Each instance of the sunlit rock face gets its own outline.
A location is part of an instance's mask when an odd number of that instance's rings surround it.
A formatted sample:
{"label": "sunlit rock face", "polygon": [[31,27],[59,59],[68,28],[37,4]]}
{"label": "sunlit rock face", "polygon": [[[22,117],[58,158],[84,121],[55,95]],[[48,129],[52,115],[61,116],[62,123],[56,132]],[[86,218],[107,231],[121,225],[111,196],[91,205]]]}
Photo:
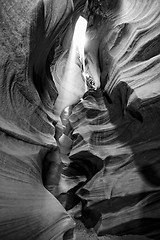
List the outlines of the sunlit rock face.
{"label": "sunlit rock face", "polygon": [[[107,233],[120,235],[127,234],[132,234],[145,235],[154,239],[159,239],[160,213],[160,195],[159,148],[160,130],[159,126],[160,114],[159,102],[160,98],[160,86],[159,82],[160,72],[160,34],[160,5],[159,1],[128,0],[121,0],[117,6],[109,9],[109,2],[103,1],[103,11],[99,11],[93,21],[96,20],[97,34],[99,36],[98,55],[101,72],[101,83],[102,88],[95,92],[91,91],[85,94],[83,98],[73,109],[69,119],[73,131],[72,135],[73,145],[70,152],[71,163],[69,167],[64,169],[62,177],[64,182],[65,174],[67,181],[66,188],[71,190],[67,193],[70,197],[66,206],[71,209],[79,200],[83,202],[83,209],[81,219],[87,227],[94,227],[99,235],[103,235]],[[69,203],[75,193],[75,202],[72,204]],[[68,180],[68,176],[75,178],[72,182]],[[92,23],[90,29],[94,28]],[[79,180],[76,179],[78,174]]]}
{"label": "sunlit rock face", "polygon": [[[143,104],[147,99],[151,99],[159,95],[159,87],[158,83],[159,73],[158,69],[159,67],[159,51],[160,53],[159,44],[160,39],[159,32],[159,1],[122,1],[120,9],[116,19],[113,24],[113,28],[106,34],[106,38],[105,40],[110,54],[112,59],[112,65],[109,69],[109,77],[106,89],[110,92],[121,82],[125,82],[130,88],[134,89],[137,96]],[[105,42],[102,47],[105,52]]]}

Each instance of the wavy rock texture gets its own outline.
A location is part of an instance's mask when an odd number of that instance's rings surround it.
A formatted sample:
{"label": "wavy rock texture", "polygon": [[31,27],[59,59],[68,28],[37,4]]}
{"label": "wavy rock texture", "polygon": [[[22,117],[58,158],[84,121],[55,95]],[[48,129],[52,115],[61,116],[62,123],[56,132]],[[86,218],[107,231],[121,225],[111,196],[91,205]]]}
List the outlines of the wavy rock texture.
{"label": "wavy rock texture", "polygon": [[[1,57],[0,64],[0,107],[1,111],[0,116],[0,180],[1,184],[0,189],[0,239],[4,240],[55,239],[73,239],[73,230],[75,223],[62,206],[51,193],[47,191],[42,182],[42,161],[50,151],[54,152],[57,147],[57,143],[55,139],[55,117],[52,112],[54,103],[57,96],[57,91],[50,75],[48,55],[55,43],[55,39],[62,30],[61,22],[67,21],[68,17],[72,10],[72,1],[15,1],[17,0],[5,1],[2,0],[0,4],[0,53]],[[55,156],[51,154],[49,160],[55,162]]]}
{"label": "wavy rock texture", "polygon": [[[73,145],[69,156],[71,161],[69,167],[64,167],[62,177],[64,183],[66,178],[66,184],[65,189],[68,189],[66,207],[68,209],[73,208],[80,200],[82,203],[82,214],[81,219],[87,227],[94,227],[98,235],[111,234],[115,235],[132,234],[145,235],[153,239],[159,239],[160,235],[159,229],[160,225],[160,172],[159,168],[160,130],[159,124],[160,118],[160,87],[159,83],[160,71],[160,51],[159,47],[160,31],[160,5],[159,1],[128,0],[122,0],[118,10],[114,15],[114,11],[108,12],[111,20],[109,28],[107,21],[103,23],[102,32],[102,36],[99,47],[99,53],[101,66],[101,80],[104,90],[90,91],[85,94],[83,98],[73,109],[69,119],[72,130],[72,135]],[[72,201],[74,195],[74,201]]]}
{"label": "wavy rock texture", "polygon": [[[160,5],[158,0],[122,0],[114,7],[115,1],[102,1],[101,8],[98,1],[89,1],[91,13],[95,14],[95,19],[89,18],[91,31],[94,26],[98,29],[96,46],[91,44],[90,51],[98,52],[101,74],[101,83],[103,88],[96,91],[88,91],[80,102],[74,106],[69,121],[73,131],[71,135],[73,143],[70,155],[63,155],[66,164],[63,170],[60,189],[63,194],[58,197],[68,211],[81,202],[82,206],[81,219],[88,228],[94,228],[99,236],[107,234],[120,235],[132,234],[145,235],[153,239],[160,239],[160,212],[159,192],[160,184],[159,161],[160,130],[159,125],[160,116],[159,99],[159,37]],[[75,224],[71,217],[53,195],[57,193],[57,169],[59,169],[59,154],[57,150],[56,131],[57,118],[53,113],[54,106],[58,93],[55,83],[56,79],[51,77],[50,66],[55,67],[58,57],[69,48],[74,24],[79,14],[83,9],[86,1],[56,0],[34,0],[9,1],[1,0],[0,7],[0,52],[1,56],[0,67],[0,167],[0,240],[45,239],[74,239],[73,230]],[[52,170],[48,175],[50,179],[42,178],[44,160],[46,169],[51,166]],[[51,193],[45,188],[43,180],[46,184]],[[66,35],[66,28],[71,30]]]}

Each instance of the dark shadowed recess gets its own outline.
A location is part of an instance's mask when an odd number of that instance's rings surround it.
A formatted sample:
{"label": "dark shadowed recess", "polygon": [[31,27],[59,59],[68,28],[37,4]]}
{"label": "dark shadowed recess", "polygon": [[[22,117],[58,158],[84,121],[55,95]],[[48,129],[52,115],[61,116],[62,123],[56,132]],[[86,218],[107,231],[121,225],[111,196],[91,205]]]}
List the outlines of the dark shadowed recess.
{"label": "dark shadowed recess", "polygon": [[145,61],[159,54],[160,52],[160,34],[153,39],[147,42],[143,47],[132,60],[133,61]]}

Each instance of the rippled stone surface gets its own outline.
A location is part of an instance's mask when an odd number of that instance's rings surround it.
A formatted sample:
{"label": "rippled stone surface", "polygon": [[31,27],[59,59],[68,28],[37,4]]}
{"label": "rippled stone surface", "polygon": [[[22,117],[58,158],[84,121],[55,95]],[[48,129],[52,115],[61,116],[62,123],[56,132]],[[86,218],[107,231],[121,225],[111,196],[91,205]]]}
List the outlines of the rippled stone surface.
{"label": "rippled stone surface", "polygon": [[[71,136],[73,143],[69,156],[64,154],[63,158],[65,165],[62,174],[60,190],[63,194],[59,198],[67,210],[71,209],[81,201],[83,210],[78,214],[86,227],[95,229],[98,235],[110,234],[115,235],[123,235],[132,234],[145,235],[153,239],[159,239],[160,215],[160,196],[159,192],[160,184],[159,156],[160,142],[160,132],[159,123],[160,117],[159,96],[160,92],[159,79],[159,65],[160,4],[158,0],[122,0],[114,7],[115,1],[102,1],[101,8],[99,0],[93,7],[95,19],[90,19],[90,30],[96,26],[97,36],[98,55],[100,64],[102,89],[87,92],[78,104],[74,106],[69,120],[72,131]],[[73,239],[73,229],[75,225],[71,217],[53,195],[55,186],[57,165],[55,152],[57,145],[55,130],[57,121],[53,111],[58,92],[56,79],[51,77],[50,68],[51,63],[53,68],[57,66],[59,57],[70,46],[72,29],[79,13],[83,10],[85,1],[56,0],[52,1],[19,1],[14,0],[8,1],[2,0],[0,8],[0,51],[1,55],[0,72],[0,179],[1,183],[0,192],[0,239],[6,240],[13,239]],[[52,170],[47,176],[52,177],[46,180],[47,187],[52,193],[47,191],[42,180],[42,165],[45,158],[49,165],[55,165]],[[73,15],[73,26],[70,20]],[[71,31],[66,34],[66,29]],[[62,73],[56,72],[56,76]]]}
{"label": "rippled stone surface", "polygon": [[[118,10],[114,16],[114,10],[110,15],[113,19],[109,24],[106,19],[103,23],[101,41],[99,47],[99,52],[101,68],[101,81],[104,87],[104,92],[100,89],[97,91],[90,91],[84,95],[83,99],[74,107],[70,116],[70,123],[72,127],[72,135],[73,145],[70,154],[71,163],[68,169],[64,168],[63,179],[65,174],[68,190],[68,202],[75,194],[75,203],[73,200],[71,205],[66,206],[72,208],[79,200],[83,203],[81,219],[87,227],[94,227],[99,235],[110,234],[114,235],[133,234],[145,235],[154,239],[159,239],[160,213],[160,171],[159,164],[160,130],[159,126],[160,114],[160,83],[159,79],[160,75],[159,64],[160,56],[159,45],[160,23],[160,4],[158,1],[122,0]],[[75,183],[75,187],[70,190],[70,183],[68,179],[70,176],[70,181]],[[77,179],[77,175],[81,181],[81,185]],[[76,184],[79,184],[77,189]]]}
{"label": "rippled stone surface", "polygon": [[57,91],[53,82],[50,76],[48,59],[48,55],[52,46],[54,49],[55,39],[62,26],[59,21],[66,20],[71,11],[72,6],[70,1],[14,1],[16,0],[6,1],[2,0],[0,4],[0,184],[0,239],[4,240],[55,239],[73,239],[73,230],[75,223],[62,206],[52,194],[47,191],[42,182],[42,163],[48,153],[52,151],[48,161],[56,164],[54,151],[57,147],[57,143],[55,137],[55,127],[56,119],[52,112],[54,102],[57,96]]}

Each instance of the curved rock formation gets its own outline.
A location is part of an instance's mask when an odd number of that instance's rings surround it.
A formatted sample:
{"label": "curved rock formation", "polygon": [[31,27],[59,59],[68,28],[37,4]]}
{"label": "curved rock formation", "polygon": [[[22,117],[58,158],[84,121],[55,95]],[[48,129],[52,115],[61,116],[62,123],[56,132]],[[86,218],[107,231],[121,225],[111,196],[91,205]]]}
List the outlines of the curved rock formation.
{"label": "curved rock formation", "polygon": [[62,30],[61,23],[67,20],[72,11],[72,1],[64,1],[5,1],[2,0],[0,4],[0,52],[1,56],[0,67],[0,107],[1,111],[0,116],[0,180],[1,184],[0,191],[0,239],[4,240],[45,239],[73,239],[73,230],[75,223],[62,206],[52,194],[47,191],[42,182],[42,165],[43,159],[49,155],[50,160],[56,164],[55,150],[57,149],[57,142],[55,138],[55,125],[57,120],[53,114],[53,108],[54,102],[57,96],[57,91],[51,77],[48,55],[56,42],[56,39]]}
{"label": "curved rock formation", "polygon": [[[159,64],[160,4],[158,0],[121,0],[117,1],[101,0],[73,0],[38,0],[34,1],[26,0],[17,1],[13,0],[9,1],[1,0],[0,7],[0,51],[1,55],[0,70],[0,175],[0,239],[5,240],[38,239],[73,239],[74,221],[66,211],[80,203],[82,204],[81,219],[87,227],[94,227],[98,235],[110,234],[117,235],[132,234],[145,235],[153,239],[159,239],[160,215],[160,200],[159,145],[160,133],[159,122],[160,118],[159,97],[160,93],[159,78],[160,73]],[[101,86],[96,90],[89,90],[84,94],[83,89],[75,85],[76,93],[74,101],[70,101],[71,114],[67,123],[65,142],[61,156],[65,163],[63,168],[58,192],[59,171],[61,167],[58,147],[64,143],[63,139],[58,140],[61,129],[60,119],[55,115],[54,105],[57,98],[62,76],[67,54],[69,50],[76,20],[82,12],[88,19],[88,34],[90,38],[86,51],[90,53],[96,68],[100,70],[100,78]],[[60,203],[53,195],[57,197],[66,208],[65,210]],[[77,79],[81,85],[81,78]]]}
{"label": "curved rock formation", "polygon": [[[66,206],[67,210],[73,208],[79,201],[82,202],[82,215],[81,219],[87,227],[94,227],[98,235],[111,234],[115,234],[119,235],[128,234],[143,234],[153,239],[159,239],[160,213],[159,191],[160,187],[159,158],[159,146],[160,130],[159,125],[160,115],[159,106],[160,94],[159,77],[160,73],[159,69],[160,49],[159,51],[160,17],[160,5],[158,1],[122,0],[116,9],[112,9],[104,10],[107,5],[103,6],[108,1],[102,1],[101,7],[97,13],[99,20],[94,19],[97,23],[98,52],[101,72],[101,86],[103,90],[93,91],[88,91],[83,98],[73,109],[69,119],[72,130],[71,138],[73,143],[69,156],[71,161],[68,167],[64,167],[62,178],[63,185],[66,180],[66,185],[65,189],[68,189]],[[70,202],[74,195],[75,201]],[[90,50],[92,51],[95,45]]]}

